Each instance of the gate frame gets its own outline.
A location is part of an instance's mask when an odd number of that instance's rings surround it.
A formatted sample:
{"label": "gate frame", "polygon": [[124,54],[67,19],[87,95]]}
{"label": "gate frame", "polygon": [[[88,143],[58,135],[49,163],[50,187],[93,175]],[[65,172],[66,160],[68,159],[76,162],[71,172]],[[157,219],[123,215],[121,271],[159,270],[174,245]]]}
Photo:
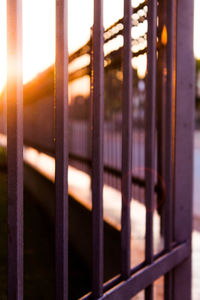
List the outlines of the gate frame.
{"label": "gate frame", "polygon": [[[195,70],[193,47],[193,1],[187,0],[172,0],[168,3],[176,3],[176,34],[175,38],[176,50],[173,54],[175,62],[168,60],[169,71],[168,77],[170,105],[168,111],[172,121],[172,135],[168,136],[171,149],[168,153],[168,163],[173,162],[173,168],[166,173],[167,185],[173,192],[173,198],[169,193],[166,212],[166,216],[171,220],[169,230],[165,234],[165,250],[153,256],[153,239],[152,212],[154,180],[152,172],[146,172],[146,207],[147,211],[146,224],[146,261],[130,270],[129,261],[130,249],[125,249],[126,260],[122,263],[123,278],[120,274],[103,285],[103,147],[103,74],[104,70],[103,49],[103,0],[94,0],[94,69],[94,94],[93,110],[95,117],[93,121],[93,178],[92,182],[93,218],[93,289],[91,294],[82,297],[82,299],[129,299],[146,288],[146,300],[153,299],[153,284],[156,279],[167,274],[165,282],[170,292],[165,294],[165,300],[191,300],[191,245],[192,223],[192,197],[193,149]],[[22,71],[22,0],[8,0],[7,16],[8,40],[8,66],[10,66],[7,79],[8,123],[8,223],[9,227],[8,246],[8,298],[23,300],[23,294],[23,139]],[[66,197],[67,187],[67,141],[66,137],[67,127],[67,91],[66,84],[68,80],[67,62],[67,0],[57,0],[57,60],[61,65],[56,67],[56,94],[60,101],[56,103],[57,112],[56,145],[56,201],[57,219],[56,223],[57,233],[56,245],[57,249],[57,299],[68,299],[67,283],[68,275],[67,269],[68,209]],[[145,168],[154,169],[155,165],[153,151],[154,147],[156,79],[156,34],[157,19],[155,15],[158,0],[149,0],[148,5],[149,26],[148,33],[148,58],[147,93],[149,97],[147,103],[147,125],[147,133],[146,140],[147,146]],[[130,245],[130,210],[129,201],[124,207],[122,238],[122,250]],[[127,34],[130,30],[130,20],[131,0],[125,0],[125,7],[127,32],[124,31],[124,40],[129,46],[130,38]],[[173,49],[173,32],[170,21],[167,25],[169,35],[168,48],[170,54]],[[128,55],[124,69],[124,75],[128,74],[126,84],[130,82],[130,58]],[[130,160],[130,134],[127,139],[123,138],[123,145],[128,147],[126,154]],[[124,129],[130,129],[130,118],[124,118]],[[130,177],[125,189],[129,198],[130,188]],[[131,90],[127,93],[129,106]],[[128,116],[129,112],[124,109],[124,116]],[[129,50],[125,46],[126,54],[130,55]],[[124,172],[127,167],[124,162],[123,167]]]}

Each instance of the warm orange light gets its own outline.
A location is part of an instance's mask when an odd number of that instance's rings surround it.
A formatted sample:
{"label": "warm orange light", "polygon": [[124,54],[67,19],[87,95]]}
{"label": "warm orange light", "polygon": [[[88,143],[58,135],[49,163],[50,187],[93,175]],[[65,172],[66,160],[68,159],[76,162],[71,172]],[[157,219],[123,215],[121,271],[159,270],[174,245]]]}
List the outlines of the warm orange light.
{"label": "warm orange light", "polygon": [[[23,74],[24,84],[30,80],[40,72],[47,68],[54,63],[55,55],[55,0],[23,0]],[[69,0],[69,52],[72,52],[78,48],[88,40],[90,36],[90,28],[93,22],[93,0]],[[6,77],[6,0],[0,0],[0,57],[0,91],[2,90]],[[123,0],[104,0],[104,26],[105,28],[109,26],[118,19],[123,16]],[[199,58],[200,56],[200,45],[198,36],[199,20],[197,16],[200,8],[200,0],[195,0],[195,37],[194,42],[195,56]],[[141,28],[135,29],[133,35],[141,34],[141,32],[146,32],[148,24],[144,23]],[[166,45],[167,41],[167,30],[164,26],[162,34],[162,43]],[[136,6],[145,0],[132,0],[133,6]],[[145,70],[145,62],[144,60],[142,73],[144,74]]]}
{"label": "warm orange light", "polygon": [[166,26],[164,25],[161,36],[161,41],[162,45],[166,46],[167,44],[168,39],[167,30]]}
{"label": "warm orange light", "polygon": [[6,77],[6,0],[1,0],[0,3],[0,92],[1,92],[5,83]]}
{"label": "warm orange light", "polygon": [[[40,72],[44,70],[54,63],[55,59],[55,0],[24,0],[23,3],[23,79],[24,83],[28,82]],[[93,0],[69,0],[69,18],[68,16],[69,24],[69,52],[72,52],[78,48],[88,40],[90,36],[90,31],[93,21]],[[5,84],[6,76],[6,0],[0,0],[0,58],[0,92]],[[104,2],[104,26],[105,28],[109,26],[118,19],[123,16],[123,0],[110,0]]]}
{"label": "warm orange light", "polygon": [[137,74],[139,79],[144,79],[146,75],[147,67],[147,56],[148,55],[144,54],[137,57],[134,57],[132,60],[132,64],[133,68],[137,70]]}

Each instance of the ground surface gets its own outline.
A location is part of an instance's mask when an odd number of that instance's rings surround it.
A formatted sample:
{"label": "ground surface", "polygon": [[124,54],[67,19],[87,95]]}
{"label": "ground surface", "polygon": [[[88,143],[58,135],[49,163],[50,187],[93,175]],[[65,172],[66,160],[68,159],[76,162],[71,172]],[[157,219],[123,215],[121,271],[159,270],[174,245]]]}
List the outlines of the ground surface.
{"label": "ground surface", "polygon": [[[24,299],[30,300],[49,299],[47,300],[55,299],[55,283],[54,248],[54,232],[53,225],[40,207],[36,205],[35,201],[27,191],[25,191],[24,202]],[[2,300],[7,299],[7,208],[6,173],[1,171],[0,174],[0,252],[0,299]],[[70,289],[70,299],[76,299],[89,289],[89,280],[88,271],[80,260],[75,251],[70,246],[69,253],[69,267]],[[72,286],[71,282],[77,283]]]}

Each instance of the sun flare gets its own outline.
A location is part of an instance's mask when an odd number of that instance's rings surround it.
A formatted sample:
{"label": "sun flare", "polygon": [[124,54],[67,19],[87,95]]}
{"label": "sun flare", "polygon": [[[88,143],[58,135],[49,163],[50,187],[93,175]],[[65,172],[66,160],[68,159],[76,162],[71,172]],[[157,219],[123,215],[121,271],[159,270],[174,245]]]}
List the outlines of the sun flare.
{"label": "sun flare", "polygon": [[[44,70],[54,63],[55,59],[55,0],[24,0],[23,3],[23,79],[24,83],[28,82],[40,72]],[[90,35],[90,27],[92,26],[93,18],[93,0],[69,0],[68,18],[69,28],[69,52],[72,52],[77,49],[89,39]],[[0,57],[0,92],[5,84],[6,76],[6,0],[0,0]],[[104,27],[107,27],[123,16],[123,0],[104,0]],[[200,40],[198,36],[198,29],[200,25],[199,17],[200,11],[200,0],[195,0],[194,38],[194,51],[195,57],[200,59]],[[133,7],[137,5],[144,0],[132,0]]]}

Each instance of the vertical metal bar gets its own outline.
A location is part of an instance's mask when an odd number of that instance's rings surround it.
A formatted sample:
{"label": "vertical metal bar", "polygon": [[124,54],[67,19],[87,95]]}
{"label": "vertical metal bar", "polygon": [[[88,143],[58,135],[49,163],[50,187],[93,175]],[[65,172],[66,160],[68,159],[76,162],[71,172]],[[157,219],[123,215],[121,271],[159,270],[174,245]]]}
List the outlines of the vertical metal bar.
{"label": "vertical metal bar", "polygon": [[[93,66],[93,52],[92,45],[93,33],[93,29],[91,26],[90,31],[90,36],[89,49],[88,53],[90,56],[90,66],[89,64],[90,70],[89,74],[90,78],[90,92],[88,108],[88,136],[87,134],[88,142],[88,157],[91,161],[91,153],[92,147],[91,143],[92,139],[91,133],[92,123],[92,88],[93,84],[92,80]],[[91,178],[91,166],[88,166],[89,174]],[[91,179],[92,181],[92,178]]]}
{"label": "vertical metal bar", "polygon": [[[132,144],[132,159],[131,163],[132,167],[132,171],[131,172],[132,176],[135,175],[135,164],[136,152],[137,154],[136,150],[136,146],[135,143],[133,143],[135,135],[135,130],[137,130],[137,126],[136,128],[137,125],[133,125],[132,134],[131,140]],[[132,197],[135,198],[135,193],[136,187],[134,183],[132,183]],[[131,106],[133,106],[132,111],[133,114],[134,105]],[[134,124],[136,123],[133,120]]]}
{"label": "vertical metal bar", "polygon": [[121,221],[122,225],[121,240],[121,244],[122,262],[121,269],[122,275],[124,279],[128,278],[130,271],[130,237],[131,233],[130,222],[130,209],[131,195],[132,163],[132,121],[132,68],[131,61],[132,57],[131,44],[132,13],[132,7],[131,0],[124,0],[124,28],[123,32],[124,38],[123,61],[123,92],[122,115],[122,217]]}
{"label": "vertical metal bar", "polygon": [[[138,160],[139,170],[139,177],[142,178],[142,153],[141,148],[142,150],[141,144],[142,146],[142,138],[141,123],[142,119],[141,114],[141,110],[140,106],[141,102],[141,98],[139,98],[139,104],[138,121],[138,140],[139,156]],[[141,198],[142,193],[142,189],[140,187],[139,189],[139,199],[138,197],[139,202],[142,202],[142,196]]]}
{"label": "vertical metal bar", "polygon": [[[164,28],[166,29],[167,7],[167,0],[159,0],[158,12],[159,24],[157,32],[157,35],[159,39],[159,45],[157,67],[157,113],[156,117],[157,121],[157,172],[160,177],[163,178],[165,177],[165,163],[166,165],[165,156],[165,152],[166,148],[165,141],[165,127],[166,119],[165,121],[166,93],[166,50],[166,44],[163,40],[163,36]],[[160,180],[158,180],[159,191],[157,197],[157,204],[158,210],[160,217],[160,231],[163,236],[164,234],[164,219],[165,215],[164,210],[164,206],[162,205],[163,199],[163,189],[162,184]]]}
{"label": "vertical metal bar", "polygon": [[68,101],[68,31],[67,24],[68,20],[67,15],[67,10],[68,0],[56,0],[56,59],[55,76],[56,90],[55,94],[56,100],[56,172],[55,176],[56,194],[56,299],[68,299],[68,181],[67,177],[68,161],[67,127]]}
{"label": "vertical metal bar", "polygon": [[[156,49],[157,27],[157,0],[148,1],[148,17],[147,52],[147,87],[146,110],[146,123],[145,146],[145,171],[146,187],[145,191],[146,209],[146,234],[145,255],[147,264],[151,264],[153,260],[153,217],[154,201],[155,169],[155,120],[156,98]],[[145,291],[145,298],[149,300],[153,298],[153,288],[151,284]]]}
{"label": "vertical metal bar", "polygon": [[8,0],[7,3],[7,123],[8,167],[8,299],[23,299],[23,93],[22,70],[22,0]]}
{"label": "vertical metal bar", "polygon": [[[174,13],[175,11],[174,0],[168,0],[167,5],[167,22],[166,26],[167,30],[167,90],[166,92],[167,96],[165,113],[166,111],[165,122],[166,120],[165,129],[165,136],[166,140],[165,143],[167,146],[165,152],[165,183],[166,187],[165,208],[165,247],[166,251],[170,251],[172,249],[173,233],[173,177],[173,136],[173,118],[174,96],[175,86],[173,78],[174,70],[174,46],[175,48],[174,39]],[[165,300],[172,300],[172,271],[165,275]]]}
{"label": "vertical metal bar", "polygon": [[7,98],[6,91],[4,88],[3,93],[3,98],[2,96],[3,100],[3,132],[6,136],[7,134]]}
{"label": "vertical metal bar", "polygon": [[[174,237],[176,242],[188,241],[191,245],[192,220],[192,198],[193,166],[193,140],[194,118],[194,113],[195,67],[193,49],[193,1],[183,0],[177,0],[176,3],[176,83],[176,102],[175,113],[176,117],[175,132],[175,206]],[[180,299],[185,300],[191,300],[191,256],[175,269],[173,275],[174,280],[173,283],[173,299],[176,300]]]}
{"label": "vertical metal bar", "polygon": [[104,114],[104,64],[103,41],[103,0],[94,0],[94,24],[93,47],[93,65],[94,63],[93,72],[94,79],[93,94],[93,138],[92,145],[93,149],[92,158],[92,198],[92,214],[93,236],[93,263],[92,286],[92,290],[94,299],[101,297],[103,293],[103,146]]}

